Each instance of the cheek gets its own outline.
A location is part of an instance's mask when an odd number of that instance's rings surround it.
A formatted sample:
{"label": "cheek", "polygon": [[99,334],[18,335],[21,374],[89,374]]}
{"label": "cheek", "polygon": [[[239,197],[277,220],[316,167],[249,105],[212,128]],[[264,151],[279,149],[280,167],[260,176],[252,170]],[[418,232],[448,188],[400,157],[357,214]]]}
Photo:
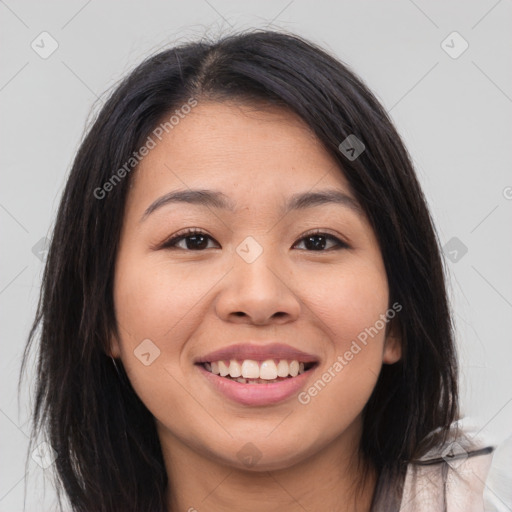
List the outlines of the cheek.
{"label": "cheek", "polygon": [[201,266],[174,264],[161,260],[154,262],[129,258],[119,262],[114,297],[118,321],[134,337],[138,339],[149,338],[162,341],[171,338],[175,339],[175,335],[186,336],[188,325],[197,321],[192,312],[201,307],[201,300],[207,300],[207,293],[214,288],[222,273],[213,271],[205,265]]}
{"label": "cheek", "polygon": [[[375,347],[382,349],[384,338],[385,324],[382,323],[381,316],[386,313],[388,306],[388,285],[385,272],[380,264],[367,263],[354,260],[351,265],[342,268],[337,272],[327,269],[316,274],[314,285],[308,293],[311,309],[322,322],[326,333],[334,343],[338,351],[344,351],[349,349],[352,341],[363,337],[370,329],[373,334],[371,351]],[[377,325],[378,335],[372,328]]]}
{"label": "cheek", "polygon": [[362,265],[358,263],[349,269],[345,268],[337,279],[333,279],[333,273],[318,274],[316,281],[315,293],[310,296],[313,300],[311,308],[320,321],[331,348],[313,385],[305,391],[300,401],[305,405],[309,404],[320,413],[339,417],[341,411],[345,418],[354,418],[361,411],[368,400],[375,386],[381,368],[386,326],[385,316],[388,305],[388,287],[385,272],[379,265]]}
{"label": "cheek", "polygon": [[[180,355],[190,332],[195,328],[192,324],[198,321],[191,312],[194,307],[199,307],[198,302],[210,286],[207,276],[195,276],[178,265],[173,268],[161,262],[155,263],[136,255],[136,251],[126,251],[117,263],[114,296],[115,310],[120,336],[119,345],[122,361],[130,381],[136,393],[156,419],[164,422],[169,410],[168,404],[172,404],[172,408],[186,411],[189,404],[189,395],[184,392],[180,370]],[[214,281],[211,275],[209,280]]]}
{"label": "cheek", "polygon": [[[182,356],[184,347],[203,320],[201,309],[204,301],[208,301],[208,292],[214,289],[219,280],[227,271],[220,269],[212,270],[211,266],[171,264],[165,260],[151,261],[147,258],[137,256],[136,251],[125,251],[117,263],[114,293],[115,311],[120,333],[119,347],[123,363],[132,385],[141,399],[154,415],[158,418],[162,401],[167,402],[171,396],[175,404],[186,408],[188,402],[180,403],[181,398],[188,396],[178,382],[182,380],[183,364]],[[151,364],[146,366],[142,355],[149,352]]]}

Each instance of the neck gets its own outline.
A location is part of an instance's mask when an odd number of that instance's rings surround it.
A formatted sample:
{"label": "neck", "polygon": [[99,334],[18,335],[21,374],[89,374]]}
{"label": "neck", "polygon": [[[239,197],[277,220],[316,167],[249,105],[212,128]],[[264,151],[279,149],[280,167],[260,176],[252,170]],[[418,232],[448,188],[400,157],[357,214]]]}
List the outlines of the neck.
{"label": "neck", "polygon": [[339,512],[369,512],[376,484],[377,476],[373,467],[362,460],[358,452],[360,436],[360,424],[356,422],[338,438],[310,456],[288,467],[267,471],[240,469],[220,462],[191,449],[158,425],[169,484],[167,490],[168,512],[214,510],[218,512],[231,512],[243,508],[244,512],[259,512],[263,510],[270,512],[303,512],[307,510],[335,510]]}

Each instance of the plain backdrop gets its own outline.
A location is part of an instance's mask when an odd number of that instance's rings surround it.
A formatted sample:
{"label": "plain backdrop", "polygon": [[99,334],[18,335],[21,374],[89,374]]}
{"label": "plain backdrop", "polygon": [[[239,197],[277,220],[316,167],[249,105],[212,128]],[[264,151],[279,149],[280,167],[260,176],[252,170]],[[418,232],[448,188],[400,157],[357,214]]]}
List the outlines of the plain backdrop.
{"label": "plain backdrop", "polygon": [[230,0],[148,1],[79,0],[47,2],[0,0],[0,102],[1,110],[0,157],[1,183],[0,196],[1,250],[0,282],[1,348],[0,369],[0,512],[22,511],[26,485],[26,510],[50,510],[55,498],[50,484],[43,489],[45,471],[31,459],[25,468],[30,424],[30,379],[24,383],[18,404],[17,385],[21,356],[36,307],[44,259],[45,237],[49,235],[65,180],[89,119],[103,103],[104,93],[146,56],[172,44],[207,35],[214,36],[249,27],[285,28],[320,44],[350,66],[372,90],[387,109],[412,156],[446,253],[461,364],[462,410],[491,441],[502,442],[512,431],[512,270],[512,172],[512,1],[504,0],[428,2],[424,0],[364,1],[291,0],[238,2]]}

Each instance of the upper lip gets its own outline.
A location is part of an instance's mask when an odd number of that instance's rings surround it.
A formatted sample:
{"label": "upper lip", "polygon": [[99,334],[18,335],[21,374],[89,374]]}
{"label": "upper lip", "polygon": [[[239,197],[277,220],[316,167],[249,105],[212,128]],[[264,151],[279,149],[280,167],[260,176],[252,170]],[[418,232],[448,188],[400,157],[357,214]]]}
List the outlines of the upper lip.
{"label": "upper lip", "polygon": [[279,343],[271,343],[264,345],[258,345],[250,343],[239,343],[213,351],[203,356],[196,358],[194,362],[196,364],[218,361],[224,361],[233,359],[238,360],[244,360],[248,359],[258,361],[264,361],[268,359],[275,359],[296,360],[299,362],[318,362],[318,357],[307,353],[285,344]]}

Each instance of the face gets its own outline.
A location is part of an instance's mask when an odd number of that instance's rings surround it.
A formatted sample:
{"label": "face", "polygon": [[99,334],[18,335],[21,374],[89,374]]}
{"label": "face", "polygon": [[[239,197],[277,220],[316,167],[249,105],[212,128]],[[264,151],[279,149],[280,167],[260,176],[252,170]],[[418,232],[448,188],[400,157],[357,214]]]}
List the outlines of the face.
{"label": "face", "polygon": [[[111,343],[111,355],[121,358],[134,389],[154,417],[164,450],[192,451],[199,457],[240,468],[247,466],[247,456],[258,459],[257,470],[285,468],[317,453],[350,434],[353,438],[361,429],[361,413],[375,386],[382,364],[396,362],[400,357],[399,341],[385,333],[390,310],[386,272],[375,234],[358,205],[339,166],[299,118],[287,111],[225,103],[201,102],[169,131],[141,162],[132,181],[126,207],[115,272],[114,299],[119,335]],[[257,383],[244,383],[209,372],[223,366],[197,363],[236,360],[230,371],[264,377]],[[218,192],[214,199],[203,203],[168,200],[170,193],[197,189]],[[304,200],[293,205],[294,196],[321,192],[336,193],[339,201]],[[293,375],[297,359],[301,374],[265,384],[279,370]],[[222,348],[229,351],[211,355]]]}

